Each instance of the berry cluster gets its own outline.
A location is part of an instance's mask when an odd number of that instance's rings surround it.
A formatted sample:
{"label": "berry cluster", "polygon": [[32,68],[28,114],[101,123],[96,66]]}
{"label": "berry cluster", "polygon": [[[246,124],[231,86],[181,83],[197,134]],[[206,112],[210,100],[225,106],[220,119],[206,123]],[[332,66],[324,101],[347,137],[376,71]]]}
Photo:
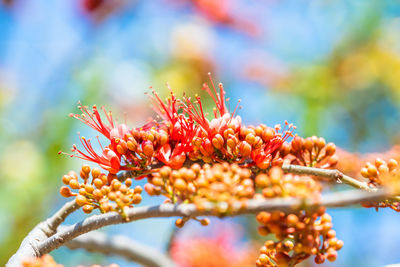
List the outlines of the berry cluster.
{"label": "berry cluster", "polygon": [[304,138],[297,136],[295,136],[290,144],[290,153],[291,157],[288,157],[290,163],[300,165],[311,167],[327,168],[331,168],[335,166],[338,162],[338,158],[335,154],[336,150],[335,144],[331,143],[326,143],[325,139],[321,137],[311,136],[313,137]]}
{"label": "berry cluster", "polygon": [[295,213],[287,214],[277,211],[271,213],[267,212],[262,212],[257,215],[257,220],[261,225],[258,232],[262,235],[267,235],[271,234],[276,238],[273,240],[268,240],[260,250],[260,255],[255,264],[260,267],[281,266],[293,266],[312,255],[316,255],[314,259],[317,264],[321,264],[327,259],[330,261],[335,261],[337,256],[337,252],[343,245],[343,241],[336,239],[336,233],[332,228],[332,224],[330,215],[326,213],[324,207],[314,212],[308,211],[302,211]]}
{"label": "berry cluster", "polygon": [[[91,213],[93,209],[97,208],[103,213],[105,212],[116,211],[124,215],[124,207],[130,207],[134,204],[139,204],[142,199],[141,195],[142,189],[140,186],[136,186],[134,189],[130,188],[132,185],[132,180],[129,178],[122,182],[115,178],[113,174],[105,175],[97,168],[92,169],[87,165],[83,165],[80,172],[80,178],[84,181],[80,183],[76,173],[72,171],[62,177],[62,182],[67,185],[60,188],[60,194],[65,197],[76,196],[76,203],[80,206],[85,213]],[[79,191],[77,193],[72,191],[71,189]]]}

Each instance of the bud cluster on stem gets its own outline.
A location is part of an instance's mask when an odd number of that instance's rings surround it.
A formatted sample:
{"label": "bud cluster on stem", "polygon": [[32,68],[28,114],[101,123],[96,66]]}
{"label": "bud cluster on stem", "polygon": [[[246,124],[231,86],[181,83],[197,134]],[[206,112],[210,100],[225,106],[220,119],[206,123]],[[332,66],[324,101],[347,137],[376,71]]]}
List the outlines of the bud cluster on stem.
{"label": "bud cluster on stem", "polygon": [[[80,138],[84,151],[73,145],[73,156],[95,163],[103,170],[83,165],[78,176],[74,171],[64,175],[62,180],[65,185],[59,190],[63,197],[75,197],[76,202],[87,214],[98,208],[102,213],[116,211],[125,217],[124,210],[140,203],[142,190],[131,178],[118,180],[119,171],[128,171],[135,179],[148,178],[143,190],[150,196],[166,196],[165,202],[177,204],[190,203],[199,211],[204,210],[206,205],[215,204],[212,215],[223,216],[233,214],[233,203],[243,209],[249,207],[248,200],[283,198],[311,199],[318,203],[321,197],[323,172],[330,172],[325,178],[332,180],[346,179],[346,183],[368,191],[388,185],[400,192],[400,184],[393,181],[400,177],[396,160],[385,161],[377,159],[374,164],[368,163],[361,171],[361,175],[368,179],[369,183],[354,179],[334,170],[329,170],[337,165],[338,158],[335,144],[326,142],[324,138],[315,136],[304,138],[293,134],[296,127],[286,121],[283,126],[245,125],[236,113],[238,104],[233,112],[229,111],[225,92],[222,84],[215,86],[210,76],[211,87],[204,83],[203,88],[215,104],[212,118],[208,119],[200,96],[190,98],[185,95],[179,100],[172,91],[164,101],[154,90],[149,97],[160,121],[154,120],[139,128],[130,128],[126,125],[114,122],[112,115],[102,107],[104,115],[100,115],[96,105],[91,109],[79,104],[80,113],[71,115],[97,131],[107,139],[107,145],[103,147],[97,137],[102,153],[97,153],[93,147],[90,139]],[[331,219],[323,207],[317,211],[301,206],[299,211],[289,214],[279,211],[258,213],[259,234],[274,236],[273,240],[266,241],[256,262],[256,266],[293,266],[314,254],[316,263],[320,264],[327,260],[334,261],[343,242],[336,238]],[[390,200],[363,204],[367,207],[389,207],[400,212],[400,202]],[[202,225],[209,225],[209,219],[187,215],[176,220],[176,226],[181,227],[190,219],[198,220]],[[284,164],[310,170],[306,172],[297,170],[296,174],[283,173]]]}

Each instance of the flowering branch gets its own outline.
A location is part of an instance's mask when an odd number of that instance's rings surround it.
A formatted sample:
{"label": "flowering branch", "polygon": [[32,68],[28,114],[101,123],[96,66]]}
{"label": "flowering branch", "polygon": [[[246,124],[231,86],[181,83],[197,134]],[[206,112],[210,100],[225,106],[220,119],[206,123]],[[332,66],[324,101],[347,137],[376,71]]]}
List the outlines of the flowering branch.
{"label": "flowering branch", "polygon": [[66,217],[78,209],[79,207],[74,201],[70,201],[61,208],[51,217],[35,226],[33,230],[28,234],[22,242],[20,247],[16,253],[8,260],[7,266],[20,266],[22,261],[27,258],[32,257],[37,257],[40,253],[36,248],[38,243],[44,241],[49,237],[55,234],[59,225],[66,219]]}
{"label": "flowering branch", "polygon": [[[372,187],[368,186],[368,183],[363,182],[344,174],[336,169],[326,169],[311,167],[304,166],[291,164],[282,164],[282,170],[287,173],[302,175],[310,175],[327,178],[331,179],[339,183],[344,183],[349,185],[355,188],[364,190],[369,191],[375,191],[376,189]],[[126,180],[128,178],[132,178],[136,176],[133,172],[129,171],[123,171],[117,174],[119,180],[122,181]],[[155,164],[149,167],[149,169],[156,169],[162,166],[162,164]],[[183,166],[189,166],[194,163],[188,160],[184,164]],[[198,163],[203,166],[204,162],[199,162]]]}
{"label": "flowering branch", "polygon": [[[200,210],[193,204],[181,204],[177,205],[169,204],[163,204],[156,206],[131,208],[126,210],[126,220],[119,214],[115,212],[92,216],[76,224],[66,227],[61,231],[35,246],[35,250],[38,252],[38,256],[46,254],[75,238],[85,233],[110,225],[124,223],[148,218],[165,217],[183,217],[206,216],[218,216],[215,211],[216,204],[211,203],[206,203]],[[285,212],[301,209],[301,208],[314,209],[321,206],[330,207],[340,207],[358,204],[365,201],[383,200],[387,196],[386,192],[380,190],[375,192],[367,192],[355,190],[340,192],[327,194],[319,201],[312,199],[278,198],[267,200],[250,200],[245,204],[238,202],[232,204],[233,210],[227,216],[236,216],[244,214],[254,214],[263,211],[268,211],[279,210]],[[223,202],[216,205],[229,205]]]}
{"label": "flowering branch", "polygon": [[[101,232],[91,232],[75,238],[64,245],[71,249],[77,249],[81,248],[93,252],[97,252],[105,254],[114,254],[126,258],[126,259],[140,264],[147,267],[173,267],[176,265],[167,256],[152,248],[138,243],[122,235],[108,236]],[[63,227],[60,230],[67,228]]]}

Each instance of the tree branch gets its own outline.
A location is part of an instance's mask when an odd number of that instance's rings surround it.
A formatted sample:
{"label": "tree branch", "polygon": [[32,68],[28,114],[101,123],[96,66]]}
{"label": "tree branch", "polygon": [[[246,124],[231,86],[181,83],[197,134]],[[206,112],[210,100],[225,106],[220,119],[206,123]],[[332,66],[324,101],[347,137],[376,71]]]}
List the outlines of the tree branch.
{"label": "tree branch", "polygon": [[45,240],[49,237],[55,234],[59,225],[65,220],[67,216],[79,208],[79,207],[74,200],[67,203],[61,208],[51,217],[35,226],[29,234],[25,237],[16,253],[10,258],[6,266],[8,267],[15,266],[20,267],[23,260],[30,257],[36,257],[40,255],[40,252],[35,249],[38,243]]}
{"label": "tree branch", "polygon": [[[215,207],[223,205],[227,206],[227,203],[222,202],[217,204],[207,203],[199,210],[194,204],[181,204],[177,205],[169,204],[162,204],[157,206],[145,207],[135,207],[126,210],[127,221],[120,214],[113,212],[92,216],[74,225],[66,227],[61,231],[50,237],[46,240],[36,245],[36,250],[39,256],[48,253],[69,241],[83,234],[100,228],[108,225],[124,223],[141,219],[161,217],[184,217],[207,216],[219,216],[215,211]],[[266,200],[250,200],[245,204],[238,202],[232,204],[230,213],[225,216],[236,216],[244,214],[252,214],[264,211],[280,210],[286,212],[301,209],[314,209],[321,206],[330,207],[341,207],[356,204],[365,201],[374,201],[384,199],[388,195],[382,190],[372,192],[368,192],[356,190],[333,193],[323,196],[320,201],[313,199],[277,198]]]}
{"label": "tree branch", "polygon": [[[72,240],[64,245],[71,249],[77,249],[81,248],[91,252],[97,252],[105,254],[112,254],[124,257],[128,260],[135,262],[147,267],[176,267],[172,260],[162,253],[150,247],[138,243],[125,236],[120,235],[108,236],[100,231],[93,232],[87,233]],[[59,229],[62,230],[66,228],[64,227]]]}

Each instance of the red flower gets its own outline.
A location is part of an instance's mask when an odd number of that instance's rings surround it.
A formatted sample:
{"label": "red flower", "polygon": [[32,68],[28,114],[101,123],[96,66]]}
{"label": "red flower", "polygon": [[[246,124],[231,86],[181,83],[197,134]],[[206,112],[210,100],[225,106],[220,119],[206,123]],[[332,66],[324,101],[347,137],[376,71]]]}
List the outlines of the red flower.
{"label": "red flower", "polygon": [[[80,139],[83,146],[87,152],[87,155],[82,151],[78,149],[76,145],[73,145],[72,152],[75,152],[75,154],[69,154],[62,152],[58,152],[64,154],[96,163],[100,165],[100,167],[110,172],[111,173],[116,174],[121,168],[121,164],[120,157],[114,151],[107,147],[105,148],[102,147],[102,154],[100,155],[95,152],[92,146],[90,139],[86,139],[85,137],[81,137]],[[100,140],[99,142],[101,147]]]}
{"label": "red flower", "polygon": [[[223,131],[229,126],[227,125],[234,126],[233,129],[239,129],[241,124],[241,118],[238,116],[235,117],[235,113],[238,108],[238,104],[231,115],[226,104],[227,100],[225,97],[225,92],[222,83],[218,83],[219,90],[219,94],[217,91],[211,77],[211,75],[209,72],[209,76],[213,91],[205,82],[203,85],[203,89],[210,95],[214,102],[215,106],[213,110],[214,118],[210,121],[206,118],[207,114],[203,112],[203,108],[200,96],[196,96],[196,101],[193,103],[190,98],[184,97],[185,102],[182,106],[184,112],[204,130],[210,140],[218,133],[223,134]],[[239,99],[238,103],[239,104],[240,100]]]}
{"label": "red flower", "polygon": [[282,129],[280,125],[275,125],[275,130],[277,133],[272,139],[266,142],[258,149],[252,150],[251,157],[257,166],[258,167],[264,169],[269,167],[272,159],[272,154],[279,149],[282,145],[288,138],[293,136],[293,131],[297,128],[293,124],[289,124],[286,120],[285,122],[285,126],[281,133],[278,132]]}
{"label": "red flower", "polygon": [[164,103],[157,93],[153,90],[152,92],[154,96],[149,95],[152,102],[154,111],[166,122],[169,121],[173,125],[177,122],[178,112],[179,107],[178,100],[175,96],[171,90],[170,96],[166,99],[166,103]]}
{"label": "red flower", "polygon": [[169,166],[174,169],[178,169],[182,166],[186,159],[186,153],[191,151],[193,146],[192,141],[195,135],[196,135],[197,129],[191,119],[188,119],[182,116],[179,116],[176,125],[179,125],[179,132],[177,132],[178,139],[172,151],[171,145],[167,143],[160,148],[156,155],[156,158],[165,164]]}
{"label": "red flower", "polygon": [[108,121],[109,125],[107,125],[103,122],[99,113],[96,105],[93,105],[93,112],[89,110],[87,106],[82,106],[79,102],[77,107],[81,110],[82,114],[81,115],[77,114],[72,114],[71,112],[70,116],[75,118],[81,121],[102,134],[109,139],[110,139],[110,131],[114,128],[114,124],[111,112],[107,112],[105,108],[102,105],[101,109],[103,110],[106,117]]}

